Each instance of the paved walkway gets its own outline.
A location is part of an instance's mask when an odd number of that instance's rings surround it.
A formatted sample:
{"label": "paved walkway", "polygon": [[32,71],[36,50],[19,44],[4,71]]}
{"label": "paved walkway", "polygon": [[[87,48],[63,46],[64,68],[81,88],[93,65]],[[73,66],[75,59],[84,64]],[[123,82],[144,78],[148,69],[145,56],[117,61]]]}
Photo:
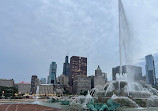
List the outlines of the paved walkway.
{"label": "paved walkway", "polygon": [[0,107],[0,111],[62,111],[62,110],[54,108],[52,108],[44,106],[31,104],[1,104]]}

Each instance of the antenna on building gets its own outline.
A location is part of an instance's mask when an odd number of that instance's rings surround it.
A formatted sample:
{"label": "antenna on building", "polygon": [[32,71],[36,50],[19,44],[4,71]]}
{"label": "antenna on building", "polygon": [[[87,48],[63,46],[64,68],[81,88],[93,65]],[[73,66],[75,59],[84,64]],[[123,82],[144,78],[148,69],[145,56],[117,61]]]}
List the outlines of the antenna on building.
{"label": "antenna on building", "polygon": [[68,47],[67,50],[66,56],[68,56],[69,55],[68,51]]}

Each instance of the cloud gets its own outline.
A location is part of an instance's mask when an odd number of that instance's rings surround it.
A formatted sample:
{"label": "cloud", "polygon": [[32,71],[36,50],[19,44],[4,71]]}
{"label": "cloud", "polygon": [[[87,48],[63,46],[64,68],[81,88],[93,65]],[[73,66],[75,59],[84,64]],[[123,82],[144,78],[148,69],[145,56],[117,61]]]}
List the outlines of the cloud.
{"label": "cloud", "polygon": [[[1,58],[0,67],[0,78],[13,78],[17,81],[24,81],[22,80],[30,81],[31,75],[36,74],[40,77],[47,77],[49,72],[49,65],[52,61],[56,61],[58,65],[57,75],[60,75],[62,72],[62,66],[68,49],[69,56],[77,55],[78,56],[83,56],[88,58],[88,75],[92,75],[97,67],[97,65],[100,65],[103,71],[108,73],[108,77],[111,78],[111,73],[112,67],[119,65],[119,58],[118,35],[118,3],[114,0],[101,0],[97,1],[87,0],[58,0],[54,1],[50,0],[27,0],[23,1],[15,0],[16,1],[4,0],[6,1],[1,1],[0,6],[2,10],[0,10],[0,54]],[[132,30],[134,34],[136,43],[135,46],[139,47],[135,52],[135,61],[147,54],[155,52],[155,48],[158,43],[156,38],[157,32],[157,12],[154,10],[158,10],[156,6],[152,7],[153,4],[156,4],[156,0],[151,2],[146,0],[145,2],[140,0],[136,0],[132,1],[128,0],[122,0],[130,23],[133,28]]]}

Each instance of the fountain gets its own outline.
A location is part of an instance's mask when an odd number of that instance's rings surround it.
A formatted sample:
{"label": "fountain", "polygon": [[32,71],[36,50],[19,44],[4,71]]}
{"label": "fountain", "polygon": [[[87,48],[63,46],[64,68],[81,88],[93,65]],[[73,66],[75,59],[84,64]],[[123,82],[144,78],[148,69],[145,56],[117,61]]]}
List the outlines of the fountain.
{"label": "fountain", "polygon": [[[132,64],[133,59],[132,52],[133,52],[132,47],[132,40],[133,40],[130,28],[124,9],[122,2],[120,0],[118,1],[119,13],[119,40],[120,68],[119,72],[116,76],[116,80],[107,83],[103,86],[98,85],[90,91],[86,97],[82,96],[80,96],[73,101],[72,101],[71,105],[75,105],[85,109],[87,108],[86,104],[88,104],[92,99],[95,104],[98,103],[107,103],[107,105],[105,106],[104,104],[104,108],[109,109],[108,105],[112,103],[108,102],[112,100],[114,101],[121,104],[121,106],[130,107],[135,107],[140,109],[140,105],[142,107],[154,107],[158,106],[158,91],[150,86],[146,84],[141,84],[135,81],[134,78],[134,74],[130,68],[131,67],[127,67],[127,73],[122,73],[122,63],[129,65]],[[113,102],[114,104],[118,106],[119,105]],[[93,109],[95,110],[94,106]]]}
{"label": "fountain", "polygon": [[38,101],[39,95],[39,85],[37,85],[36,96],[36,101]]}
{"label": "fountain", "polygon": [[39,85],[37,85],[36,93],[35,97],[35,101],[32,103],[36,104],[39,104],[39,99],[38,101],[39,97]]}
{"label": "fountain", "polygon": [[[106,83],[105,86],[98,86],[94,88],[90,91],[90,94],[95,98],[101,97],[105,99],[106,98],[110,98],[120,103],[122,106],[135,107],[143,106],[140,102],[147,104],[148,102],[148,106],[158,106],[158,91],[150,86],[146,84],[141,84],[135,81],[134,79],[134,75],[131,70],[130,67],[127,67],[127,73],[122,73],[122,63],[129,65],[132,64],[133,59],[132,52],[133,52],[132,47],[132,36],[129,24],[126,16],[122,2],[119,0],[118,4],[119,10],[119,40],[120,58],[120,70],[118,74],[116,75],[116,79],[117,80]],[[128,105],[126,104],[123,103],[128,103]]]}
{"label": "fountain", "polygon": [[97,110],[102,111],[106,110],[110,111],[117,110],[115,109],[121,105],[115,102],[111,99],[109,99],[107,100],[107,104],[103,103],[96,103],[94,102],[94,98],[91,96],[89,90],[88,93],[86,96],[80,96],[76,98],[76,99],[71,102],[70,107],[71,107],[70,110],[75,111],[75,110],[80,111],[86,110],[95,111],[99,111]]}
{"label": "fountain", "polygon": [[86,96],[80,96],[74,99],[70,104],[73,108],[73,110],[76,106],[77,109],[87,109],[87,106],[86,105],[90,103],[93,103],[94,101],[92,95],[91,97],[89,90]]}

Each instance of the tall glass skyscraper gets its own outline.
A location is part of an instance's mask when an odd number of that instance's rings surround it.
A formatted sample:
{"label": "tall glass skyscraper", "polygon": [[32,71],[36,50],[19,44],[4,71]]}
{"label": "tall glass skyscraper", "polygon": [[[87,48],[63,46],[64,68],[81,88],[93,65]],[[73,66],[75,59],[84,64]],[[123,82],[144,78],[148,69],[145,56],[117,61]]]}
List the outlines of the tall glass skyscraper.
{"label": "tall glass skyscraper", "polygon": [[146,80],[147,84],[152,84],[150,85],[155,86],[157,82],[156,83],[156,79],[155,68],[154,59],[152,55],[148,55],[144,58],[146,58],[146,67],[145,65],[146,71]]}
{"label": "tall glass skyscraper", "polygon": [[70,65],[68,61],[68,56],[66,56],[65,59],[65,63],[63,65],[63,75],[67,76],[68,78],[70,74]]}
{"label": "tall glass skyscraper", "polygon": [[48,84],[56,84],[56,74],[57,66],[56,62],[52,62],[50,65],[50,67],[48,79]]}

